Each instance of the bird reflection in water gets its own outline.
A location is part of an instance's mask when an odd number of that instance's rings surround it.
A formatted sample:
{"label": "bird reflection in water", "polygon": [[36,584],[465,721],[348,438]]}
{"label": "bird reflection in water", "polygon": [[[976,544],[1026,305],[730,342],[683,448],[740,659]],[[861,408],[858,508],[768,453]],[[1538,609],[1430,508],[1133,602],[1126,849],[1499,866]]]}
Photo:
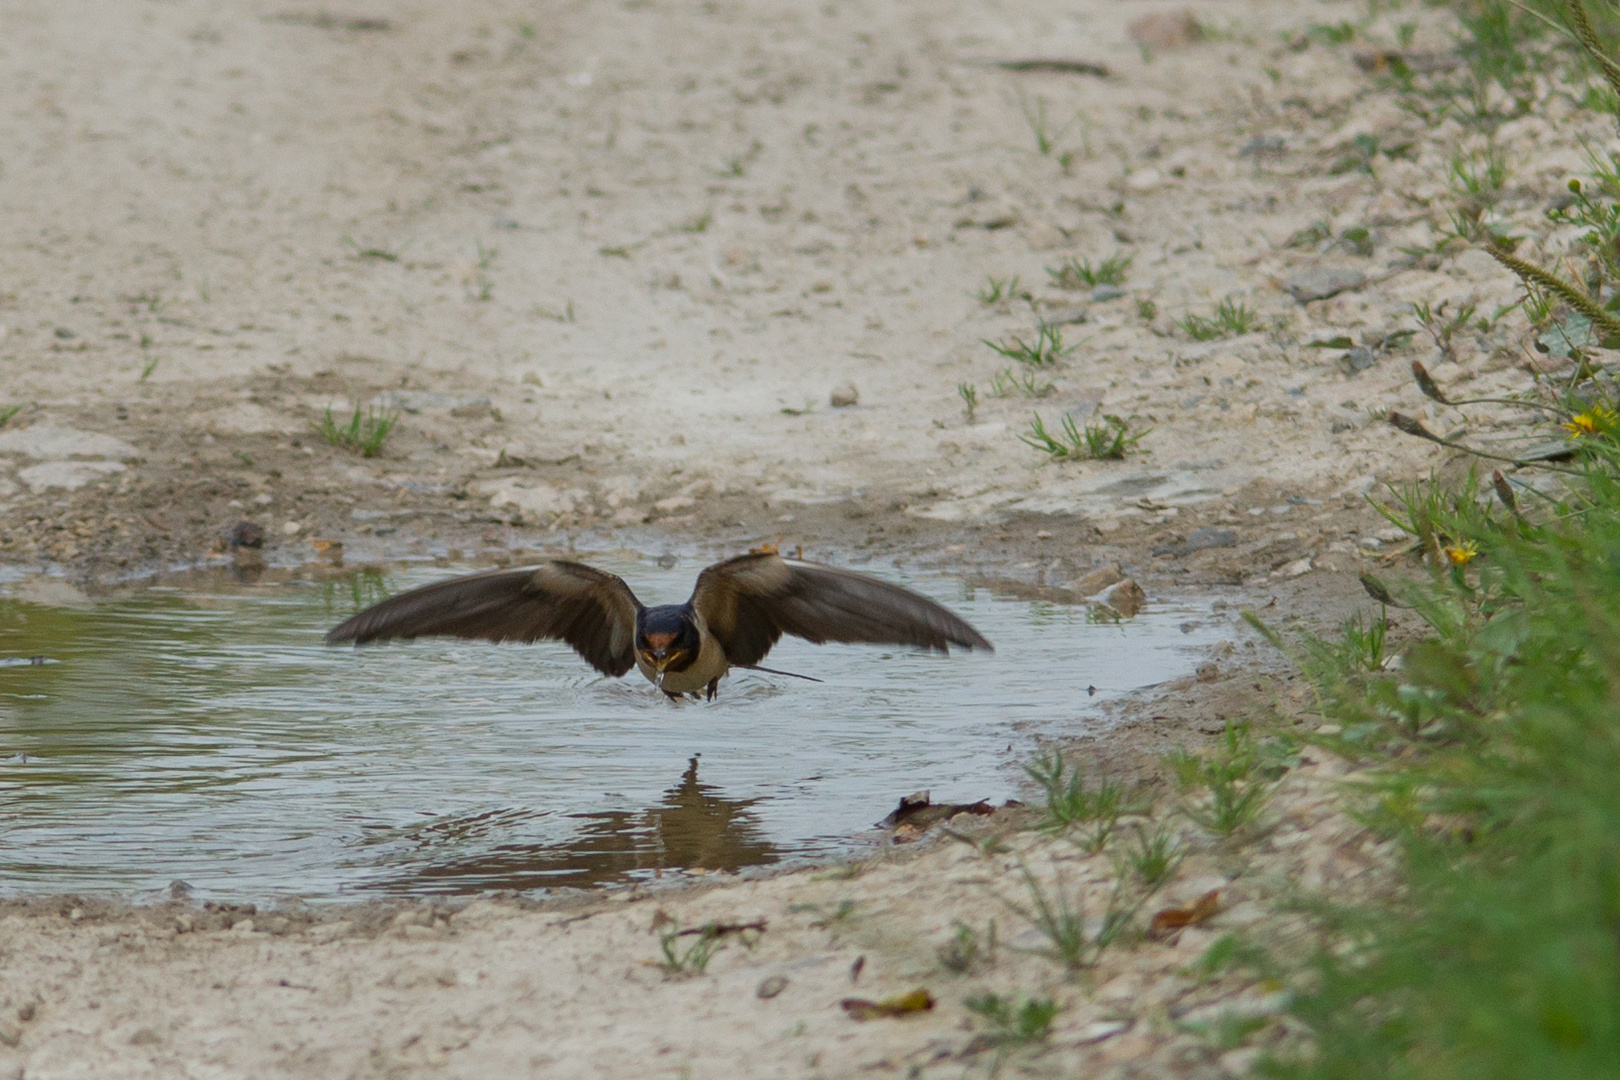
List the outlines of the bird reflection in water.
{"label": "bird reflection in water", "polygon": [[[678,784],[667,791],[659,804],[641,812],[608,812],[573,815],[582,824],[570,840],[554,844],[497,843],[476,854],[454,857],[414,868],[408,875],[372,886],[391,892],[452,894],[497,890],[525,891],[561,887],[586,887],[674,870],[729,870],[777,862],[780,854],[764,837],[751,807],[757,800],[729,800],[698,780],[699,759],[694,755]],[[493,811],[418,828],[389,839],[412,841],[430,854],[436,848],[476,844],[515,825],[512,812]]]}

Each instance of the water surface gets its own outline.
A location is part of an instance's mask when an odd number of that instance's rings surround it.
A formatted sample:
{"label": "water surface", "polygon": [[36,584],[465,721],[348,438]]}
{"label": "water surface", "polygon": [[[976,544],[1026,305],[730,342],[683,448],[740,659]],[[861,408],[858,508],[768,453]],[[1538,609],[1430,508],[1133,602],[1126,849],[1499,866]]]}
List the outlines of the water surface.
{"label": "water surface", "polygon": [[[322,646],[324,630],[380,596],[453,573],[423,568],[231,587],[167,585],[79,608],[0,601],[0,672],[0,894],[103,891],[135,896],[184,879],[204,897],[238,899],[449,894],[607,884],[694,868],[730,869],[840,854],[908,792],[927,787],[939,802],[1012,796],[1032,734],[1081,731],[1089,707],[1111,695],[1185,674],[1221,628],[1191,606],[1157,605],[1126,623],[1097,623],[1086,608],[999,597],[948,578],[884,573],[957,609],[997,645],[997,653],[941,656],[898,649],[782,642],[765,663],[825,679],[821,684],[742,671],[729,677],[715,703],[671,703],[638,676],[603,680],[562,644],[515,645],[429,640],[355,650]],[[627,578],[645,604],[684,600],[701,563],[593,559]]]}

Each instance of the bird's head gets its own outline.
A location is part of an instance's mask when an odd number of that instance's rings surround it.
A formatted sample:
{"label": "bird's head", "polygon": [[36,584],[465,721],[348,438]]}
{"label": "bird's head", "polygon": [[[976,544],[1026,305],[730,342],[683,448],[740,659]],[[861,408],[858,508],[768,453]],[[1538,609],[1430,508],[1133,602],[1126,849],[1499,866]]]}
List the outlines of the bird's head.
{"label": "bird's head", "polygon": [[696,660],[701,644],[697,628],[690,616],[678,609],[650,609],[645,612],[637,631],[637,651],[643,661],[657,673],[685,670]]}

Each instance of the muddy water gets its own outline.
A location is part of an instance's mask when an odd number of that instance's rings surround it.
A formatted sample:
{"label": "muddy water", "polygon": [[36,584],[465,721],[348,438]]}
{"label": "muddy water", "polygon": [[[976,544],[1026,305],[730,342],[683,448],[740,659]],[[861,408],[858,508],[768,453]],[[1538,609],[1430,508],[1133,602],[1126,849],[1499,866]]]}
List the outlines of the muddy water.
{"label": "muddy water", "polygon": [[[947,578],[888,574],[958,609],[997,645],[997,653],[946,657],[880,648],[784,642],[766,662],[823,679],[821,683],[753,673],[733,674],[715,703],[670,703],[638,677],[602,680],[561,644],[522,646],[435,640],[357,650],[322,646],[325,629],[381,595],[449,575],[443,568],[238,586],[220,582],[151,588],[129,597],[72,608],[0,601],[0,685],[0,894],[108,891],[136,897],[184,879],[203,897],[238,899],[458,893],[612,883],[699,868],[731,869],[840,853],[909,792],[928,787],[939,801],[1012,796],[1031,733],[1080,729],[1091,705],[1110,695],[1185,674],[1223,629],[1202,606],[1157,605],[1124,624],[1097,623],[1084,608],[1003,598]],[[628,579],[645,603],[684,600],[700,564],[597,559]]]}

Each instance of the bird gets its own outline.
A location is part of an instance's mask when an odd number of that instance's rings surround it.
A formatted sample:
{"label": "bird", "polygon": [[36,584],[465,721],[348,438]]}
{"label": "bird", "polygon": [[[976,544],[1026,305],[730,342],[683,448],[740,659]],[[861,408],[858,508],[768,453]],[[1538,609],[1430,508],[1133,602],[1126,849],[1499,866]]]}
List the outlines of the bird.
{"label": "bird", "polygon": [[733,667],[790,675],[757,666],[785,633],[818,644],[829,642],[910,645],[948,654],[950,645],[993,652],[993,645],[966,621],[927,597],[869,575],[781,555],[769,546],[710,565],[699,574],[691,597],[683,604],[644,606],[621,577],[578,562],[551,558],[533,566],[473,573],[420,587],[379,602],[334,627],[324,638],[328,645],[446,636],[502,642],[563,641],[603,675],[620,678],[633,667],[673,701],[686,696],[715,699],[720,681]]}

